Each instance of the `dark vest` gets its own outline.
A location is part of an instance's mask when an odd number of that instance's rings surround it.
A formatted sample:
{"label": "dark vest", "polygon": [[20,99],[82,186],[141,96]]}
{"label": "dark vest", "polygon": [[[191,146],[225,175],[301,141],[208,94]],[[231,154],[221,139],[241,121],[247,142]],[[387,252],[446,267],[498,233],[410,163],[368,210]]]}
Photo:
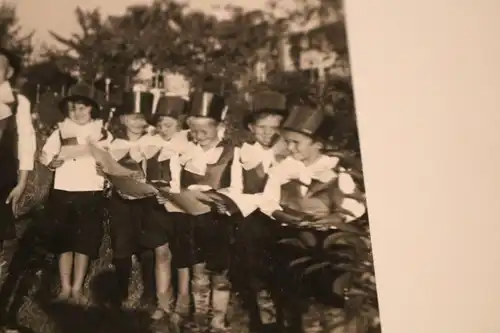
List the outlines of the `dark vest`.
{"label": "dark vest", "polygon": [[8,186],[7,187],[15,186],[17,183],[17,175],[19,163],[18,158],[17,149],[18,138],[16,116],[18,103],[16,94],[14,94],[15,100],[11,105],[11,109],[12,115],[4,120],[6,124],[0,143],[0,187]]}
{"label": "dark vest", "polygon": [[[138,171],[142,173],[144,176],[145,172],[144,167],[142,161],[140,162],[135,161],[130,155],[130,153],[126,153],[121,159],[117,161],[120,165],[130,170],[134,171]],[[107,136],[107,132],[105,130],[106,134]],[[125,139],[123,139],[127,141],[129,140]],[[117,139],[116,137],[115,140]]]}
{"label": "dark vest", "polygon": [[172,176],[170,166],[170,159],[165,160],[160,162],[158,158],[161,152],[161,150],[151,158],[147,160],[146,168],[147,180],[150,181],[162,181],[169,182],[172,180]]}
{"label": "dark vest", "polygon": [[137,171],[144,172],[143,168],[142,167],[142,162],[138,162],[131,158],[130,154],[128,152],[126,155],[119,160],[118,161],[119,164],[124,167],[128,169],[133,171]]}
{"label": "dark vest", "polygon": [[206,174],[202,176],[192,173],[183,169],[181,173],[181,187],[186,188],[192,185],[207,185],[217,190],[218,189],[229,187],[231,180],[231,167],[234,156],[234,147],[225,142],[221,142],[217,147],[223,147],[223,151],[219,159],[216,163],[207,165]]}
{"label": "dark vest", "polygon": [[262,163],[261,162],[258,166],[252,169],[248,170],[242,169],[243,181],[243,193],[248,194],[254,194],[263,192],[268,179],[268,174],[264,170]]}
{"label": "dark vest", "polygon": [[319,207],[322,210],[326,211],[327,215],[333,213],[341,203],[344,197],[343,193],[339,189],[337,180],[327,184],[324,184],[314,179],[309,186],[308,192],[303,196],[300,191],[301,183],[296,180],[292,180],[281,186],[281,200],[280,204],[284,207],[314,216],[319,218],[324,216],[319,216],[313,212]]}

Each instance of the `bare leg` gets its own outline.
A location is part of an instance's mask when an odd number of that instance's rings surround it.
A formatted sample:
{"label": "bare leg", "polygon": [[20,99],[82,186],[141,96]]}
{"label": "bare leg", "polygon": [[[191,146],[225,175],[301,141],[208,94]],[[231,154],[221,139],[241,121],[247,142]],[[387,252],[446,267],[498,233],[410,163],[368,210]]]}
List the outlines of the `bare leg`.
{"label": "bare leg", "polygon": [[59,271],[61,286],[61,292],[57,298],[61,301],[65,301],[69,299],[71,295],[71,276],[73,265],[73,252],[67,252],[60,255],[59,260]]}
{"label": "bare leg", "polygon": [[187,315],[189,311],[189,304],[190,300],[189,287],[190,277],[188,268],[179,268],[178,271],[178,298],[177,302],[176,311],[177,312],[182,315]]}
{"label": "bare leg", "polygon": [[193,266],[193,275],[191,281],[193,298],[194,302],[194,315],[195,325],[197,326],[197,330],[206,330],[209,311],[210,309],[210,279],[209,272],[206,270],[205,263],[201,263]]}
{"label": "bare leg", "polygon": [[227,272],[224,272],[220,274],[214,274],[213,279],[212,303],[213,311],[213,317],[211,323],[211,328],[217,332],[227,330],[226,323],[226,319],[230,298],[231,284],[228,279]]}
{"label": "bare leg", "polygon": [[85,300],[82,294],[82,289],[85,278],[87,272],[89,257],[86,255],[78,253],[75,253],[75,260],[74,258],[75,263],[73,285],[71,290],[72,296],[75,300],[80,303],[84,303]]}
{"label": "bare leg", "polygon": [[169,313],[171,310],[172,297],[171,284],[171,252],[168,243],[155,249],[155,272],[158,303],[158,309],[153,313],[152,317],[155,321],[161,319],[165,313]]}

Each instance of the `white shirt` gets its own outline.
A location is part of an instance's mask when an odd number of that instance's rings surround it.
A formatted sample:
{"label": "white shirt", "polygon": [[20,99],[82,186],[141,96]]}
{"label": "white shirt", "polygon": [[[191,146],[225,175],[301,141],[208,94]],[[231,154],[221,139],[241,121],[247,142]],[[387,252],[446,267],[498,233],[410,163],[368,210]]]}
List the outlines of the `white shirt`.
{"label": "white shirt", "polygon": [[[305,185],[301,187],[302,196],[306,194],[309,188],[306,185],[310,185],[313,179],[323,183],[327,183],[337,178],[340,191],[345,194],[353,194],[356,190],[356,185],[351,176],[342,169],[337,173],[331,169],[337,166],[340,158],[322,155],[317,161],[307,166],[302,162],[288,157],[275,166],[269,173],[269,179],[267,183],[259,206],[262,212],[267,215],[271,216],[274,211],[282,209],[279,204],[281,200],[281,186],[294,179],[298,180]],[[351,212],[353,216],[345,216],[346,220],[350,221],[360,217],[365,213],[366,207],[363,203],[351,198],[344,198],[340,206],[346,210]]]}
{"label": "white shirt", "polygon": [[[90,153],[73,158],[69,158],[65,160],[64,164],[55,170],[54,189],[73,192],[100,191],[104,189],[104,178],[97,174],[95,160]],[[96,120],[88,124],[81,126],[77,125],[67,119],[59,124],[59,128],[52,133],[47,140],[42,150],[42,155],[39,161],[45,165],[49,165],[52,160],[61,152],[61,142],[60,137],[61,133],[72,132],[71,136],[65,135],[65,137],[76,137],[79,145],[86,145],[90,140],[95,141],[99,139],[102,127],[102,120]],[[103,148],[108,148],[113,136],[109,133],[107,139],[97,142],[96,146]]]}
{"label": "white shirt", "polygon": [[[34,167],[34,158],[36,150],[36,133],[32,122],[31,111],[31,104],[25,96],[18,94],[17,96],[18,100],[18,104],[16,112],[16,125],[18,137],[17,143],[18,149],[19,170],[26,171],[31,171]],[[6,101],[0,102],[0,120],[10,117],[12,114],[10,107],[3,102],[14,102],[10,98]],[[6,91],[2,94],[8,94],[8,90],[11,89],[9,82],[5,82],[0,85],[0,91]],[[12,90],[10,90],[10,94],[12,94]]]}
{"label": "white shirt", "polygon": [[155,135],[150,138],[151,142],[159,148],[156,151],[146,155],[147,160],[151,158],[159,152],[157,159],[159,163],[163,162],[168,160],[171,175],[170,190],[173,193],[179,193],[181,189],[180,178],[181,180],[181,170],[182,172],[179,156],[188,148],[189,144],[187,137],[184,133],[180,132],[167,141],[163,139],[160,135]]}

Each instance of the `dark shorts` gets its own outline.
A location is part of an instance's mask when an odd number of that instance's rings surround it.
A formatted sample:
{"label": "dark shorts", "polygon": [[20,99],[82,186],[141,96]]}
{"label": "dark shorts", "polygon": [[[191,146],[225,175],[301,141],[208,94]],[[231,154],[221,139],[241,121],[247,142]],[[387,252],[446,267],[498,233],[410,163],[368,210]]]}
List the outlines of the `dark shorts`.
{"label": "dark shorts", "polygon": [[141,253],[144,249],[141,243],[141,239],[144,235],[143,223],[147,212],[150,206],[151,200],[147,199],[131,200],[124,200],[114,192],[111,196],[109,204],[111,243],[114,258],[127,258],[135,254]]}
{"label": "dark shorts", "polygon": [[269,274],[269,268],[272,264],[272,248],[276,240],[276,233],[277,223],[258,210],[245,218],[235,219],[234,243],[232,255],[233,256],[231,268],[235,275],[244,280],[250,277],[262,279]]}
{"label": "dark shorts", "polygon": [[143,246],[149,249],[154,249],[172,241],[174,236],[175,223],[176,217],[182,214],[176,213],[168,213],[163,206],[155,202],[151,202],[150,207],[146,211],[143,223],[143,235],[141,238],[141,242]]}
{"label": "dark shorts", "polygon": [[49,197],[49,213],[54,225],[53,251],[57,253],[75,252],[87,255],[91,258],[97,258],[104,233],[104,227],[103,223],[104,217],[106,199],[101,191],[75,192],[71,192],[59,190],[52,190]]}
{"label": "dark shorts", "polygon": [[205,262],[208,270],[216,272],[222,272],[229,269],[231,256],[231,246],[233,234],[234,222],[232,217],[225,216],[213,213],[209,213],[198,216],[191,217],[193,228],[193,254],[195,263],[200,263]]}

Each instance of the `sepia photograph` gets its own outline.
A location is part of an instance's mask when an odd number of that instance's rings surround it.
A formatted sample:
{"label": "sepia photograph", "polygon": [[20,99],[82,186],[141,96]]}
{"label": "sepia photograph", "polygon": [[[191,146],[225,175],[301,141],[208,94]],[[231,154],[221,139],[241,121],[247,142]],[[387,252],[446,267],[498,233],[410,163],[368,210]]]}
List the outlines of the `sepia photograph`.
{"label": "sepia photograph", "polygon": [[0,332],[13,333],[171,333],[381,333],[381,328],[363,173],[350,64],[343,0],[243,0],[233,1],[117,0],[101,4],[95,2],[20,0],[0,4],[0,199]]}

